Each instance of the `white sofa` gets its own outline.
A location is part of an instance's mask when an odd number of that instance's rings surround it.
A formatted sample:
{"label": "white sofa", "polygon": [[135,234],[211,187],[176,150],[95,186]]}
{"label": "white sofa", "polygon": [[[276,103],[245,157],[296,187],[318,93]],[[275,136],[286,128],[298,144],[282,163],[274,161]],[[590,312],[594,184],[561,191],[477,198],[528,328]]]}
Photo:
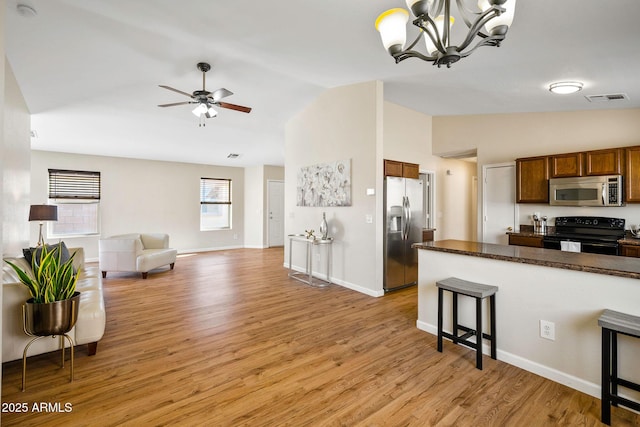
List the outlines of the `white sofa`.
{"label": "white sofa", "polygon": [[[106,322],[106,313],[103,295],[102,280],[97,266],[84,266],[84,248],[68,248],[71,254],[75,253],[73,262],[79,276],[75,290],[81,292],[77,323],[69,334],[75,345],[88,344],[88,355],[94,355],[97,350],[97,344],[104,334]],[[16,272],[3,260],[2,343],[2,362],[21,359],[26,345],[32,339],[23,332],[22,304],[31,297],[26,286],[20,282]],[[29,349],[28,356],[59,350],[59,339],[42,339],[35,342]],[[14,263],[27,272],[31,270],[29,263],[24,257],[10,258],[4,258]]]}
{"label": "white sofa", "polygon": [[107,272],[140,272],[145,280],[149,271],[167,265],[173,270],[175,264],[177,253],[176,249],[169,248],[169,235],[161,233],[142,233],[138,234],[127,234],[114,236],[99,240],[99,261],[102,277],[106,278]]}

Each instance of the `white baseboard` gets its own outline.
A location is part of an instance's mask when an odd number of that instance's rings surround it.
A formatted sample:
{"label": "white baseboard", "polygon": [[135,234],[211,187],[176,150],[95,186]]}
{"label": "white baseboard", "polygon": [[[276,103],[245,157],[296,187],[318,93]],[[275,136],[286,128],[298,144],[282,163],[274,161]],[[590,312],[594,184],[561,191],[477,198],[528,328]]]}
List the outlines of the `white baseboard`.
{"label": "white baseboard", "polygon": [[[497,359],[504,362],[541,376],[548,379],[587,394],[596,398],[600,398],[601,394],[601,389],[598,384],[592,383],[568,374],[516,355],[497,349]],[[416,323],[417,328],[433,335],[437,335],[437,326],[418,320]],[[490,350],[488,345],[483,345],[483,354],[490,354]]]}
{"label": "white baseboard", "polygon": [[187,254],[192,253],[207,252],[224,250],[241,249],[245,247],[244,245],[233,245],[235,246],[215,247],[204,248],[188,249],[182,249],[178,250],[178,254]]}
{"label": "white baseboard", "polygon": [[[384,295],[384,290],[377,291],[358,285],[332,277],[330,277],[332,283],[370,296],[375,297],[380,297]],[[312,276],[321,280],[326,280],[326,275],[317,273],[318,272],[312,272]],[[300,266],[292,265],[291,269],[297,272],[304,272],[307,270]],[[285,268],[289,269],[289,265],[287,261],[282,264]]]}

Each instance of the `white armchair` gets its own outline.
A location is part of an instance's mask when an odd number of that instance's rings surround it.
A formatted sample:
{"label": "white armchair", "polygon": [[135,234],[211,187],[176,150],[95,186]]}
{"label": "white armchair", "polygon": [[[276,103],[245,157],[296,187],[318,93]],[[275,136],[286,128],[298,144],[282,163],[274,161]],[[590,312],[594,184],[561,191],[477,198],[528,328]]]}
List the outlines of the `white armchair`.
{"label": "white armchair", "polygon": [[177,253],[176,249],[169,248],[169,235],[160,233],[148,233],[144,234],[127,234],[114,236],[99,240],[99,265],[104,279],[108,271],[125,272],[140,272],[145,280],[149,271],[167,265],[173,270],[175,264]]}

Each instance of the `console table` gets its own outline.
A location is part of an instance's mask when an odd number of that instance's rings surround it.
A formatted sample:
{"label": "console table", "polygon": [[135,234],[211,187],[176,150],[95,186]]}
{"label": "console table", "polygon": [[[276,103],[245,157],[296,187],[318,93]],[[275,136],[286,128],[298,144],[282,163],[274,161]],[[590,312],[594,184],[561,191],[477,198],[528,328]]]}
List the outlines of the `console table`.
{"label": "console table", "polygon": [[[289,271],[288,276],[295,279],[312,286],[323,287],[331,284],[330,272],[331,268],[331,261],[332,255],[331,251],[333,240],[333,238],[321,239],[311,239],[301,234],[294,234],[292,235],[288,235],[290,243],[289,254]],[[313,263],[313,248],[316,246],[323,246],[327,248],[326,276],[326,280],[324,281],[314,278],[312,273]],[[306,248],[306,263],[304,272],[300,272],[292,270],[292,263],[293,243],[296,242],[303,243]]]}

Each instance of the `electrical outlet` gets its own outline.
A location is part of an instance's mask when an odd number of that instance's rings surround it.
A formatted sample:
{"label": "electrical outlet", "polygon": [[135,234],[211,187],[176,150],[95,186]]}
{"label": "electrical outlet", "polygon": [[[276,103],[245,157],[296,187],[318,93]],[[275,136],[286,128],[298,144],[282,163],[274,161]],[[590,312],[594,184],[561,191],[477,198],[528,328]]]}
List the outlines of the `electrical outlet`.
{"label": "electrical outlet", "polygon": [[540,336],[543,338],[548,339],[554,341],[555,339],[555,323],[548,321],[544,320],[540,320]]}

